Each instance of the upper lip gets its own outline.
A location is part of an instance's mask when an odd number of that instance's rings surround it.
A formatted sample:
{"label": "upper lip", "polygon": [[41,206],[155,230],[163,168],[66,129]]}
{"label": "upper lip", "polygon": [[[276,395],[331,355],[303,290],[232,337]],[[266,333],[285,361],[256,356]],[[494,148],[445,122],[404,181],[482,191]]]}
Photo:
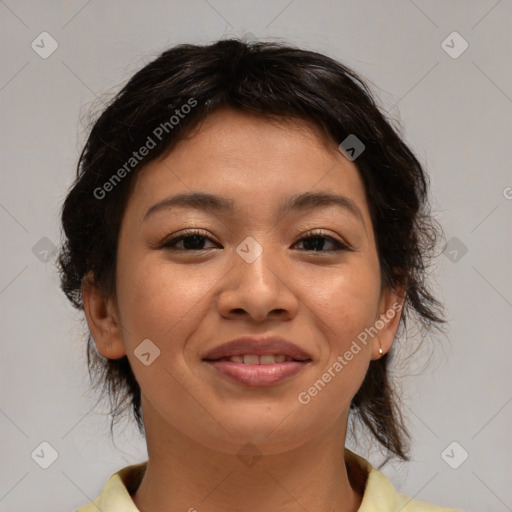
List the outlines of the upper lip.
{"label": "upper lip", "polygon": [[239,355],[239,356],[248,354],[259,355],[276,355],[281,354],[300,361],[305,361],[311,359],[311,356],[305,351],[293,343],[278,337],[267,337],[263,338],[251,337],[243,337],[225,343],[211,349],[204,355],[203,359],[212,360]]}

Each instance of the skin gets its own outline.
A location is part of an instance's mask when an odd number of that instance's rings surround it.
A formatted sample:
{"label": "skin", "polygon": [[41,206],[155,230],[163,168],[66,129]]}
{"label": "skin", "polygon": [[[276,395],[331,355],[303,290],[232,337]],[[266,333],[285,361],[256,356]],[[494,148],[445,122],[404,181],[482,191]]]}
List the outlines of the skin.
{"label": "skin", "polygon": [[[89,275],[83,281],[84,306],[88,324],[99,352],[106,358],[128,357],[141,389],[148,453],[147,471],[133,499],[140,512],[198,509],[212,511],[356,511],[360,506],[364,483],[349,477],[343,455],[350,403],[364,379],[369,363],[391,348],[401,315],[396,314],[306,406],[297,400],[299,393],[308,390],[365,329],[371,326],[395,304],[403,304],[400,294],[381,288],[381,277],[374,235],[363,184],[356,167],[312,125],[304,121],[272,121],[224,109],[211,114],[188,138],[180,142],[170,153],[147,165],[139,174],[124,215],[119,238],[115,297],[103,297]],[[293,342],[310,353],[312,361],[294,378],[268,388],[252,388],[230,381],[201,360],[207,350],[244,335],[277,335]],[[190,208],[162,209],[144,219],[147,209],[170,195],[195,191],[206,192],[231,198],[235,203],[234,213],[208,212]],[[278,215],[278,208],[287,197],[320,190],[348,197],[360,210],[361,218],[336,205]],[[202,246],[177,242],[176,250],[159,246],[162,242],[193,228],[204,230]],[[160,356],[146,367],[133,353],[144,339],[149,339],[161,350]],[[248,264],[235,250],[250,235],[264,248],[261,256]],[[349,245],[352,250],[333,251],[337,245],[327,239],[317,252],[313,250],[315,239],[300,240],[312,228]],[[236,456],[248,442],[257,447],[261,459],[249,467]]]}

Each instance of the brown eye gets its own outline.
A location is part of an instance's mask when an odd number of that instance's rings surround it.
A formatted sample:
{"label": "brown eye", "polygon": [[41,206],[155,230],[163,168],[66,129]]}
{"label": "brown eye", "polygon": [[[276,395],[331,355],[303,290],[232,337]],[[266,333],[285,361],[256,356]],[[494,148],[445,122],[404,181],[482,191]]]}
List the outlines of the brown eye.
{"label": "brown eye", "polygon": [[[326,252],[349,251],[353,250],[346,244],[338,240],[331,236],[319,233],[310,233],[297,242],[301,243],[305,246],[304,250],[308,251],[319,252]],[[325,246],[326,242],[332,245],[336,248],[326,251],[322,250]]]}
{"label": "brown eye", "polygon": [[[165,248],[169,250],[192,252],[205,250],[209,248],[203,246],[207,240],[214,242],[201,231],[195,230],[186,232],[176,237],[164,241],[160,246],[160,248]],[[178,243],[183,243],[182,247],[177,247]]]}

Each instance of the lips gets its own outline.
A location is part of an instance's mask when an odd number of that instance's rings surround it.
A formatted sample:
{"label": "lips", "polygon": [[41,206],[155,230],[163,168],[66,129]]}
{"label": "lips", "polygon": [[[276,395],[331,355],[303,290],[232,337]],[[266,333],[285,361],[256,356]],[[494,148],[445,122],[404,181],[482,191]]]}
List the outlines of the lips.
{"label": "lips", "polygon": [[203,357],[204,360],[217,360],[234,356],[238,356],[255,355],[259,356],[274,355],[282,355],[296,361],[306,361],[311,359],[311,355],[296,345],[284,339],[275,337],[267,338],[243,337],[218,346],[207,352]]}
{"label": "lips", "polygon": [[301,372],[312,360],[310,354],[296,345],[286,340],[274,337],[266,338],[245,337],[228,342],[212,349],[204,355],[203,360],[222,375],[239,384],[250,386],[268,386],[277,384],[289,379]]}

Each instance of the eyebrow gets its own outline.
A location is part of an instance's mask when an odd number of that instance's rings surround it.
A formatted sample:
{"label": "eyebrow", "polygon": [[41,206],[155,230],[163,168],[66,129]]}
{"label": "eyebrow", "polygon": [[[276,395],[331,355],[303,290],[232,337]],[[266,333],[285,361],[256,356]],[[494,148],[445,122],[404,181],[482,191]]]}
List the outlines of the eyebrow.
{"label": "eyebrow", "polygon": [[[157,212],[171,209],[175,207],[182,207],[195,209],[213,213],[233,213],[235,209],[235,205],[234,201],[226,197],[200,192],[179,194],[167,197],[151,206],[144,215],[143,222],[149,217]],[[290,213],[298,211],[311,210],[317,208],[336,206],[340,207],[354,216],[359,218],[365,226],[362,213],[358,206],[348,197],[327,192],[307,192],[292,196],[286,199],[279,209],[279,213],[283,216]]]}

